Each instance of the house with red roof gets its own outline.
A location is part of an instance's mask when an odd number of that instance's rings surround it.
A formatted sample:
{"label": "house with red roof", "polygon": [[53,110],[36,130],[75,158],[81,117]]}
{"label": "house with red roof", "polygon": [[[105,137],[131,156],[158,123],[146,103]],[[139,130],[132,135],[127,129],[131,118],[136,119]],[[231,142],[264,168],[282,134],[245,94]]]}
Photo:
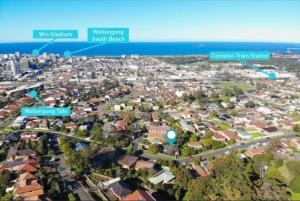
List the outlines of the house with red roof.
{"label": "house with red roof", "polygon": [[117,132],[120,132],[125,131],[126,127],[126,122],[123,120],[119,120],[115,122],[114,125],[116,129]]}
{"label": "house with red roof", "polygon": [[135,190],[135,191],[125,196],[122,200],[123,201],[156,201],[156,200],[151,194],[149,191],[141,190]]}
{"label": "house with red roof", "polygon": [[43,195],[44,193],[44,187],[40,184],[38,182],[35,177],[35,176],[30,173],[27,172],[19,175],[18,184],[17,182],[16,187],[13,192],[14,199],[20,199],[18,198],[24,199],[29,197],[33,197]]}
{"label": "house with red roof", "polygon": [[26,141],[36,141],[37,139],[38,133],[36,132],[23,132],[22,134],[21,132],[20,138],[21,140]]}
{"label": "house with red roof", "polygon": [[161,143],[165,141],[166,139],[166,132],[171,129],[170,128],[169,126],[161,126],[151,125],[148,130],[147,139],[152,143]]}
{"label": "house with red roof", "polygon": [[261,155],[265,154],[266,148],[265,146],[258,146],[260,147],[256,147],[248,149],[245,153],[245,155],[251,158],[257,155]]}
{"label": "house with red roof", "polygon": [[264,127],[265,128],[269,126],[265,123],[261,121],[252,120],[246,124],[248,125],[246,126],[254,128],[260,131],[262,131]]}
{"label": "house with red roof", "polygon": [[136,163],[138,159],[138,157],[126,154],[127,155],[123,156],[119,161],[118,159],[118,164],[122,166],[124,168],[129,169],[135,166]]}
{"label": "house with red roof", "polygon": [[221,130],[217,132],[218,134],[224,137],[227,141],[234,140],[234,141],[238,139],[237,135],[233,132],[228,130]]}

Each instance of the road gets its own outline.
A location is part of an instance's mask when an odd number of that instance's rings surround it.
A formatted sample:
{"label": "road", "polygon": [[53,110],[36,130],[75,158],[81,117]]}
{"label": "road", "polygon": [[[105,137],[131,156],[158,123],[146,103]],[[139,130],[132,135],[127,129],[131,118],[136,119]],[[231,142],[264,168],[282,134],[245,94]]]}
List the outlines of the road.
{"label": "road", "polygon": [[[73,193],[78,195],[80,200],[83,201],[87,201],[94,200],[84,188],[81,183],[81,182],[76,181],[74,176],[69,168],[67,167],[65,158],[63,154],[60,154],[55,156],[55,161],[58,161],[58,170],[62,179],[64,182],[64,187],[72,191]],[[30,130],[16,130],[13,132],[42,132],[46,134],[62,135],[65,136],[82,140],[86,141],[90,141],[90,140],[74,136],[70,136],[62,133],[49,130],[41,130],[34,129]],[[10,133],[0,132],[0,134],[8,134]]]}
{"label": "road", "polygon": [[[296,136],[296,133],[292,132],[284,134],[271,136],[262,137],[249,140],[243,141],[243,143],[239,142],[230,146],[221,149],[215,150],[210,150],[199,154],[193,155],[189,157],[181,157],[176,159],[171,156],[167,155],[151,155],[144,151],[145,152],[139,156],[146,158],[150,160],[162,159],[163,160],[175,160],[183,164],[185,163],[189,163],[193,160],[192,157],[198,157],[202,156],[203,157],[220,156],[232,151],[244,150],[251,146],[252,145],[254,145],[258,143],[265,143],[270,142],[273,140],[279,140],[285,138],[287,139],[292,138]],[[74,136],[72,136],[62,133],[49,130],[29,130],[31,131],[26,130],[28,132],[41,132],[60,135],[66,136],[71,138],[75,138],[84,141],[91,142],[92,140],[86,138],[82,138]],[[134,145],[136,142],[138,141],[134,141]],[[24,133],[26,131],[24,130],[23,130]]]}
{"label": "road", "polygon": [[[191,157],[183,157],[177,158],[176,161],[180,162],[180,163],[184,164],[192,162],[193,158],[198,157],[208,157],[225,155],[228,152],[243,150],[244,150],[255,144],[260,143],[260,144],[270,142],[273,140],[288,139],[296,137],[296,133],[288,133],[283,135],[269,136],[268,138],[264,137],[245,141],[243,143],[239,142],[231,146],[216,150],[212,150],[201,153],[196,155],[192,155]],[[151,155],[144,151],[145,152],[139,156],[146,158],[150,160],[163,159],[168,159],[164,156],[158,155]],[[176,160],[170,157],[169,160]]]}
{"label": "road", "polygon": [[81,182],[75,181],[75,177],[74,176],[70,170],[66,165],[66,161],[63,154],[60,154],[55,157],[56,158],[59,160],[58,163],[58,169],[61,176],[64,182],[65,189],[66,188],[70,190],[75,194],[77,194],[79,198],[81,201],[94,200],[89,194],[89,193],[85,191],[84,187],[82,186]]}
{"label": "road", "polygon": [[[48,134],[54,134],[68,137],[77,139],[83,141],[90,142],[92,141],[88,138],[84,138],[76,136],[70,135],[60,132],[51,130],[43,129],[31,129],[17,130],[15,129],[11,132],[36,132]],[[10,132],[1,132],[0,130],[0,134],[7,134]]]}

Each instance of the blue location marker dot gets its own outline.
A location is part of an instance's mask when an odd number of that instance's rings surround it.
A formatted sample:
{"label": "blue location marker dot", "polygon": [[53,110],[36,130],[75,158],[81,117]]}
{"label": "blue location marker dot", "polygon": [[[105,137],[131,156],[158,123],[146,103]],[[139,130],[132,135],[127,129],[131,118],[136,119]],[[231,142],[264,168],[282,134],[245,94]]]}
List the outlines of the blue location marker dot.
{"label": "blue location marker dot", "polygon": [[270,73],[269,73],[268,77],[271,81],[272,80],[276,79],[276,74],[272,72]]}
{"label": "blue location marker dot", "polygon": [[177,136],[176,131],[172,130],[168,130],[166,134],[167,139],[170,145],[173,145],[175,143]]}
{"label": "blue location marker dot", "polygon": [[39,50],[38,49],[35,49],[32,51],[32,55],[37,56],[39,55]]}
{"label": "blue location marker dot", "polygon": [[69,51],[65,51],[64,54],[65,57],[70,57],[71,56],[71,52]]}
{"label": "blue location marker dot", "polygon": [[37,91],[33,90],[31,91],[30,91],[28,95],[33,98],[37,97]]}

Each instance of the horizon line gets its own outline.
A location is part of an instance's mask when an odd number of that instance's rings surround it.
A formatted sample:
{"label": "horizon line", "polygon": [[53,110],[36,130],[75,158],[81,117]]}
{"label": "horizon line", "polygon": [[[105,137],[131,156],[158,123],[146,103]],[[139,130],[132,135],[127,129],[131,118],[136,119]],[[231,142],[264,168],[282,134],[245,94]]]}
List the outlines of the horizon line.
{"label": "horizon line", "polygon": [[[184,40],[172,41],[151,41],[147,40],[143,41],[141,40],[138,40],[134,41],[130,41],[127,43],[105,43],[108,44],[119,44],[138,43],[190,43],[209,42],[213,42],[236,43],[283,43],[296,44],[300,44],[300,41],[294,41],[296,42],[290,41],[253,41],[239,40],[233,41],[235,40]],[[50,41],[44,41],[38,40],[40,41],[0,41],[0,44],[17,43],[46,43]],[[55,41],[52,43],[77,43],[75,42],[82,43],[86,43],[97,44],[86,41],[81,41],[83,40],[77,41],[69,41],[65,40],[67,41]]]}

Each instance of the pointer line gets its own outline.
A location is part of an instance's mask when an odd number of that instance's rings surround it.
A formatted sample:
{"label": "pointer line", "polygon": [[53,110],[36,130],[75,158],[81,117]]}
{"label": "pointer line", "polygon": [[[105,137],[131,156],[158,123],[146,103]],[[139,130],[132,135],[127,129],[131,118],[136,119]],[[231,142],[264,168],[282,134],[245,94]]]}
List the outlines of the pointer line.
{"label": "pointer line", "polygon": [[241,63],[246,66],[251,68],[259,72],[263,73],[267,75],[270,75],[270,72],[264,70],[258,67],[251,64],[247,63],[243,61],[238,61]]}
{"label": "pointer line", "polygon": [[105,43],[102,43],[98,44],[85,48],[74,51],[71,52],[71,54],[79,53],[80,52],[90,49],[100,46],[105,45]]}
{"label": "pointer line", "polygon": [[34,97],[33,97],[36,101],[40,103],[43,107],[46,107],[46,105],[41,99],[36,96]]}
{"label": "pointer line", "polygon": [[54,43],[51,43],[56,39],[52,39],[52,40],[44,45],[40,48],[37,50],[39,51],[43,49],[49,45]]}

